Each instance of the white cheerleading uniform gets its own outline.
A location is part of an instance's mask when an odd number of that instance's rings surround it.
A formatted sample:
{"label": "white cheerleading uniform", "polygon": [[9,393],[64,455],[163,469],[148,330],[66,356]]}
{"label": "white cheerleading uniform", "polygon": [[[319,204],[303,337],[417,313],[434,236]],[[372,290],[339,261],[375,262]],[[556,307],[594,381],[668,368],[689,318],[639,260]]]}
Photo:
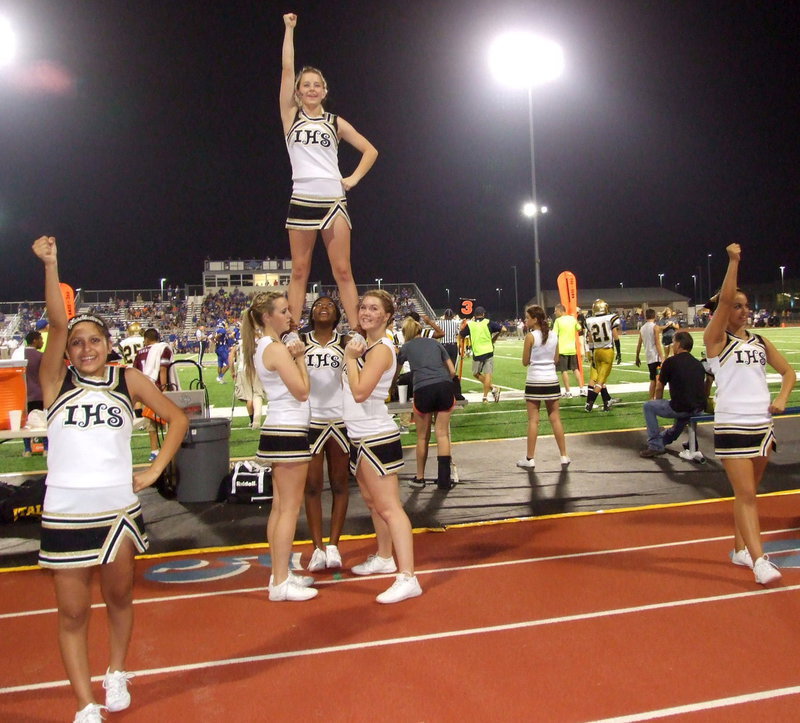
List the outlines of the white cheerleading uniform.
{"label": "white cheerleading uniform", "polygon": [[327,198],[340,198],[344,196],[341,173],[338,164],[338,148],[339,142],[336,115],[324,112],[320,117],[313,118],[300,108],[294,122],[286,135],[286,143],[292,167],[293,195]]}
{"label": "white cheerleading uniform", "polygon": [[133,491],[131,436],[134,414],[123,367],[107,366],[102,379],[81,377],[74,367],[69,367],[58,396],[48,410],[48,433],[49,445],[47,487],[43,508],[39,565],[48,568],[83,567],[113,562],[124,540],[129,539],[139,553],[144,552],[149,545],[138,499]]}
{"label": "white cheerleading uniform", "polygon": [[268,407],[267,416],[264,421],[264,426],[289,426],[308,427],[310,415],[310,406],[308,401],[299,401],[294,397],[281,379],[277,371],[269,371],[263,364],[263,353],[274,340],[270,337],[262,337],[257,343],[254,358],[254,365],[258,376],[268,400]]}
{"label": "white cheerleading uniform", "polygon": [[534,341],[526,376],[525,397],[529,401],[557,399],[560,397],[560,387],[554,360],[558,344],[558,335],[550,329],[546,342],[542,342],[543,333],[537,329],[531,332]]}
{"label": "white cheerleading uniform", "polygon": [[57,487],[80,488],[112,487],[132,484],[132,453],[130,444],[134,414],[131,400],[124,382],[123,367],[106,366],[103,379],[82,378],[74,367],[70,367],[57,399],[50,405],[47,417],[49,446],[47,485]]}
{"label": "white cheerleading uniform", "polygon": [[709,357],[708,362],[715,379],[717,389],[715,397],[715,423],[737,423],[751,425],[760,425],[770,423],[772,419],[769,411],[770,395],[766,380],[767,353],[765,344],[758,336],[747,332],[747,339],[741,339],[726,331],[727,339],[725,346],[717,357]]}
{"label": "white cheerleading uniform", "polygon": [[[393,344],[388,338],[384,337],[366,350],[365,356],[379,344],[384,344],[392,353],[392,362],[390,366],[383,374],[367,400],[361,403],[355,401],[347,379],[346,368],[342,377],[344,393],[343,406],[345,424],[351,441],[385,432],[397,432],[398,428],[387,408],[386,401],[395,373],[397,362]],[[364,365],[364,357],[356,360],[361,369]]]}
{"label": "white cheerleading uniform", "polygon": [[262,337],[257,343],[254,358],[254,366],[268,400],[267,415],[262,425],[257,457],[272,463],[283,462],[308,462],[311,458],[308,435],[310,416],[310,406],[308,401],[299,401],[291,393],[276,371],[270,371],[263,365],[263,353],[275,340],[270,337]]}
{"label": "white cheerleading uniform", "polygon": [[324,344],[317,340],[312,330],[305,335],[306,347],[305,356],[310,382],[310,395],[311,419],[309,433],[309,441],[312,454],[317,454],[323,451],[329,439],[334,439],[344,453],[349,453],[349,442],[343,420],[343,401],[342,374],[344,367],[344,353],[343,336],[334,330],[331,340]]}
{"label": "white cheerleading uniform", "polygon": [[312,331],[306,334],[306,344],[305,357],[311,385],[310,395],[311,419],[325,421],[342,419],[343,407],[342,374],[344,366],[344,348],[341,335],[335,331],[330,341],[325,344],[319,342]]}

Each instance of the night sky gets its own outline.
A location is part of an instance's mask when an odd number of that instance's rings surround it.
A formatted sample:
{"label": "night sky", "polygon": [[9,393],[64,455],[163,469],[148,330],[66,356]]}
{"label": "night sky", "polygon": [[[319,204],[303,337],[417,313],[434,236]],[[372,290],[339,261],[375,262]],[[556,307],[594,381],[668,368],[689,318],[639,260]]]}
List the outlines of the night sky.
{"label": "night sky", "polygon": [[[468,295],[496,310],[499,286],[505,312],[514,310],[512,265],[517,265],[520,304],[534,294],[532,226],[519,210],[531,193],[526,92],[501,87],[488,72],[487,51],[493,36],[508,29],[529,29],[562,43],[567,67],[561,78],[534,91],[538,200],[550,208],[539,224],[543,288],[555,288],[556,274],[570,268],[582,287],[656,286],[662,272],[665,286],[692,295],[692,273],[699,274],[705,291],[709,251],[713,286],[720,284],[727,242],[743,244],[743,284],[775,282],[785,264],[787,279],[800,277],[800,151],[800,4],[778,0],[664,0],[517,2],[388,0],[280,3],[245,0],[0,0],[0,11],[19,32],[20,51],[15,67],[0,69],[0,252],[5,275],[0,300],[42,298],[42,272],[28,247],[42,233],[58,236],[63,280],[87,289],[157,288],[162,275],[172,283],[200,283],[203,258],[288,257],[285,217],[291,183],[278,109],[283,12],[297,11],[296,61],[323,69],[331,89],[326,109],[340,114],[376,145],[381,157],[348,198],[353,224],[353,268],[357,283],[416,281],[435,306]],[[331,279],[320,241],[311,279]],[[357,163],[351,148],[342,146],[339,163],[347,176]]]}

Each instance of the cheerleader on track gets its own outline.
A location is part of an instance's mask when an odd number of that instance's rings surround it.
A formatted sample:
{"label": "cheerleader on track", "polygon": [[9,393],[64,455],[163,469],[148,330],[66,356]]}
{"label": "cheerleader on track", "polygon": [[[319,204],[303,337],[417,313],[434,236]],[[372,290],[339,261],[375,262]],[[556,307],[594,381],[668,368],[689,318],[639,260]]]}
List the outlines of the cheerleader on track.
{"label": "cheerleader on track", "polygon": [[[731,244],[726,249],[729,261],[722,287],[717,299],[711,301],[713,315],[703,334],[707,358],[716,382],[714,426],[715,453],[721,461],[734,491],[735,546],[730,558],[734,564],[752,568],[757,583],[766,584],[782,577],[777,568],[763,552],[757,505],[757,490],[767,464],[770,451],[776,448],[771,414],[783,413],[796,379],[794,370],[768,339],[748,331],[746,327],[750,312],[747,296],[736,286],[741,253],[740,244]],[[766,380],[766,363],[782,376],[780,391],[772,402]]]}
{"label": "cheerleader on track", "polygon": [[525,396],[528,415],[527,450],[526,457],[516,462],[518,467],[531,470],[535,468],[534,456],[537,441],[540,416],[540,402],[544,401],[560,454],[561,466],[566,467],[571,462],[567,454],[565,436],[560,416],[559,403],[561,393],[555,364],[558,356],[558,335],[551,332],[543,309],[539,306],[534,305],[526,308],[525,322],[527,329],[523,347],[522,364],[528,368],[526,379]]}
{"label": "cheerleader on track", "polygon": [[291,321],[286,297],[278,292],[257,293],[241,321],[241,343],[248,375],[257,374],[269,402],[267,416],[263,423],[257,457],[272,464],[273,497],[267,528],[272,570],[268,587],[270,601],[299,601],[311,599],[317,595],[317,590],[312,588],[313,577],[293,574],[289,569],[291,552],[311,455],[308,441],[310,384],[305,361],[303,344],[297,340],[287,347],[279,337],[289,330]]}
{"label": "cheerleader on track", "polygon": [[[183,441],[189,422],[181,410],[161,394],[153,382],[138,370],[105,364],[111,351],[110,334],[103,319],[84,313],[68,321],[60,290],[55,237],[42,237],[33,244],[33,251],[45,266],[45,295],[50,327],[48,344],[41,361],[40,376],[44,404],[48,411],[49,448],[47,486],[43,509],[39,565],[52,571],[58,610],[58,635],[62,659],[78,704],[75,723],[101,723],[101,710],[120,711],[131,705],[125,662],[133,625],[134,555],[146,551],[148,543],[137,493],[155,483]],[[110,652],[109,663],[104,679],[105,706],[96,703],[92,690],[88,645],[92,568],[99,567],[101,591],[107,610]],[[133,474],[131,444],[135,402],[143,403],[169,424],[159,455],[144,469]],[[64,364],[65,351],[70,366]]]}
{"label": "cheerleader on track", "polygon": [[[311,268],[312,254],[318,231],[322,236],[349,326],[355,329],[358,306],[358,295],[352,273],[350,259],[351,226],[345,193],[356,186],[373,165],[378,155],[374,146],[342,118],[325,111],[322,104],[328,93],[326,81],[318,69],[306,66],[295,76],[294,31],[298,16],[286,13],[283,17],[285,30],[282,52],[282,70],[280,92],[280,109],[284,133],[292,167],[293,188],[286,225],[289,235],[292,264],[292,270],[288,293],[290,309],[295,322],[299,323],[303,310],[305,293]],[[363,155],[352,175],[343,178],[338,166],[338,146],[343,139]]]}
{"label": "cheerleader on track", "polygon": [[[343,419],[343,402],[342,373],[344,365],[344,349],[350,337],[340,335],[336,330],[341,314],[336,304],[329,296],[319,296],[311,306],[309,323],[310,328],[305,335],[305,357],[311,384],[310,400],[311,414],[309,440],[312,456],[305,488],[305,508],[310,533],[315,546],[307,569],[312,572],[328,568],[340,568],[342,564],[338,543],[345,521],[349,499],[349,443]],[[330,543],[324,547],[322,531],[323,521],[321,500],[324,478],[324,464],[326,457],[332,496]]]}
{"label": "cheerleader on track", "polygon": [[[403,467],[403,455],[398,428],[388,411],[385,401],[395,374],[397,362],[392,342],[386,335],[387,325],[394,315],[393,298],[383,289],[365,292],[359,307],[358,322],[366,338],[366,345],[357,339],[351,340],[345,349],[344,419],[351,442],[350,467],[357,480],[363,497],[370,511],[377,537],[377,553],[369,556],[366,561],[352,568],[353,574],[366,575],[400,571],[391,587],[376,597],[378,603],[394,603],[423,594],[414,571],[413,539],[411,523],[400,501],[397,471]],[[397,557],[397,565],[392,555],[393,548]]]}

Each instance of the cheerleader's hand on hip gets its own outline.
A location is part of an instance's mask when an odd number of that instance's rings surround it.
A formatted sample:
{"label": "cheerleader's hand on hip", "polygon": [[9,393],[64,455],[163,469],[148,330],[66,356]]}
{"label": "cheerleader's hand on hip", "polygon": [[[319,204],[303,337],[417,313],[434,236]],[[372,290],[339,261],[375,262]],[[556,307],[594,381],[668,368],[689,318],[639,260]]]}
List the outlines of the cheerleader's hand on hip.
{"label": "cheerleader's hand on hip", "polygon": [[785,411],[786,403],[780,397],[776,397],[772,402],[769,407],[769,413],[773,415],[781,414]]}
{"label": "cheerleader's hand on hip", "polygon": [[133,474],[133,491],[137,493],[153,485],[157,481],[160,476],[160,472],[155,472],[151,467]]}

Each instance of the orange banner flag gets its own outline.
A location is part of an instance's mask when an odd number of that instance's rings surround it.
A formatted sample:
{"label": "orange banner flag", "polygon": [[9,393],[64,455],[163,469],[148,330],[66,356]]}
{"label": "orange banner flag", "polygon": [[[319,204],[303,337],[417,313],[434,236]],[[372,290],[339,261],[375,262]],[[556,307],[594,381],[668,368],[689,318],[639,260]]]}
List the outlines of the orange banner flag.
{"label": "orange banner flag", "polygon": [[61,282],[60,286],[62,298],[64,302],[67,318],[68,320],[71,319],[75,316],[75,296],[74,291],[68,284]]}

